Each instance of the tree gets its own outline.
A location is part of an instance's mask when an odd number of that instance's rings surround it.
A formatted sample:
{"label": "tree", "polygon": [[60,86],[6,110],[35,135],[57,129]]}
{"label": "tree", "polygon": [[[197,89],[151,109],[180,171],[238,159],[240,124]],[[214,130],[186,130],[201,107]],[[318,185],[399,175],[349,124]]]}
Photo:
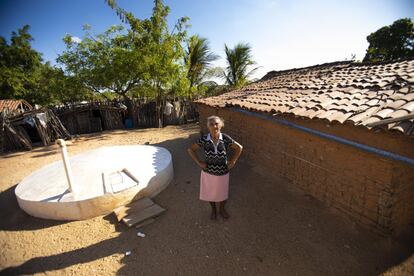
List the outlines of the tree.
{"label": "tree", "polygon": [[[27,99],[29,93],[31,93],[36,84],[35,73],[42,65],[42,61],[41,54],[31,48],[31,42],[33,38],[29,33],[29,26],[25,24],[24,28],[18,29],[18,32],[12,32],[10,45],[9,45],[4,37],[0,37],[0,98],[5,99]],[[37,102],[29,101],[33,103]]]}
{"label": "tree", "polygon": [[107,0],[107,4],[114,10],[123,22],[130,26],[126,32],[122,26],[113,26],[103,33],[95,36],[91,35],[86,27],[86,34],[80,43],[75,43],[69,34],[64,39],[67,48],[65,52],[59,56],[58,61],[65,65],[66,69],[71,75],[76,76],[90,89],[101,94],[105,91],[113,92],[123,97],[127,104],[129,117],[133,117],[129,94],[136,94],[138,89],[142,88],[148,93],[153,94],[157,103],[157,118],[160,126],[162,126],[162,106],[168,93],[180,93],[188,85],[186,80],[183,59],[184,53],[182,45],[186,38],[186,23],[188,18],[184,17],[179,19],[171,33],[168,27],[167,17],[169,13],[169,7],[165,6],[161,0],[155,0],[151,17],[143,20],[137,18],[131,13],[124,10],[117,5],[115,0]]}
{"label": "tree", "polygon": [[125,32],[123,26],[113,26],[103,33],[95,36],[89,32],[90,26],[83,26],[86,33],[79,43],[73,41],[71,35],[66,35],[64,39],[66,46],[66,50],[57,59],[60,63],[64,65],[68,74],[77,78],[89,89],[102,95],[102,92],[113,92],[124,98],[127,104],[130,117],[132,112],[130,99],[127,93],[142,83],[146,77],[145,64],[145,58],[142,49],[139,44],[135,43],[134,35],[131,31]]}
{"label": "tree", "polygon": [[165,6],[161,0],[155,0],[152,15],[150,18],[142,20],[136,18],[130,13],[117,6],[116,1],[112,0],[106,1],[111,8],[115,10],[123,22],[129,24],[131,36],[134,39],[135,51],[139,51],[143,58],[141,65],[143,66],[146,78],[141,85],[147,89],[154,91],[157,108],[157,115],[158,126],[162,127],[162,107],[165,102],[167,94],[178,93],[185,91],[188,84],[183,64],[184,51],[182,45],[185,41],[187,36],[186,32],[188,17],[179,18],[172,31],[169,30],[167,19],[170,10],[168,6]]}
{"label": "tree", "polygon": [[156,92],[157,116],[158,126],[162,128],[162,108],[165,103],[166,95],[174,90],[177,94],[187,86],[183,63],[184,51],[182,44],[186,38],[186,23],[189,19],[185,17],[179,19],[172,32],[169,31],[167,19],[170,10],[168,6],[165,6],[161,0],[155,0],[155,5],[153,10],[153,14],[149,21],[145,22],[146,35],[151,55],[151,63],[149,69],[152,84]]}
{"label": "tree", "polygon": [[199,87],[205,81],[206,77],[210,76],[211,63],[219,58],[218,56],[211,52],[207,39],[194,35],[188,40],[186,53],[185,54],[185,63],[187,67],[187,77],[189,81],[189,94],[192,95],[194,89]]}
{"label": "tree", "polygon": [[36,73],[36,85],[32,93],[28,94],[31,100],[41,105],[53,105],[61,103],[74,102],[91,99],[93,98],[92,92],[86,88],[76,76],[67,76],[61,68],[52,67],[47,61]]}
{"label": "tree", "polygon": [[236,88],[244,87],[243,86],[248,83],[249,79],[254,72],[258,69],[258,67],[250,69],[251,66],[256,64],[252,58],[250,45],[245,43],[239,43],[232,49],[225,45],[225,50],[227,67],[225,69],[222,73],[222,77],[226,80],[227,85]]}
{"label": "tree", "polygon": [[404,18],[396,21],[392,24],[388,26],[385,26],[370,34],[367,38],[369,45],[368,49],[363,61],[385,61],[406,58],[414,58],[414,24],[410,18]]}
{"label": "tree", "polygon": [[13,32],[11,38],[11,42],[9,45],[4,37],[0,37],[0,98],[5,99],[24,99],[32,104],[38,104],[44,106],[69,101],[81,100],[89,97],[90,94],[75,77],[65,76],[62,69],[51,66],[49,62],[43,63],[40,53],[31,48],[31,42],[33,38],[29,33],[29,26],[25,25],[23,28],[19,29],[17,33]]}

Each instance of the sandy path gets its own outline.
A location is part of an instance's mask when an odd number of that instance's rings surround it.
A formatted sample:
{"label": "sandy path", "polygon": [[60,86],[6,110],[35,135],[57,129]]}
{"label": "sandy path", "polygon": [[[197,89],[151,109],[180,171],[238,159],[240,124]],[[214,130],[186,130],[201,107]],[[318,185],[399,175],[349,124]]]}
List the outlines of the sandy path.
{"label": "sandy path", "polygon": [[[413,272],[413,244],[385,239],[358,227],[334,211],[292,187],[284,179],[267,179],[253,170],[251,165],[242,160],[232,172],[229,206],[230,220],[214,222],[209,221],[209,206],[198,200],[198,185],[199,171],[188,156],[185,150],[191,140],[197,139],[199,130],[197,125],[171,126],[161,129],[104,132],[100,135],[83,135],[68,148],[71,155],[104,145],[141,144],[148,142],[166,147],[172,152],[175,171],[175,178],[168,188],[154,199],[159,204],[169,210],[155,222],[141,229],[147,235],[144,239],[136,236],[137,230],[116,223],[112,215],[82,221],[68,222],[59,222],[37,219],[29,216],[19,209],[13,193],[15,184],[32,171],[60,158],[57,146],[41,147],[29,152],[16,153],[2,156],[0,162],[0,269],[9,268],[2,273],[89,275],[254,275],[376,275],[386,271],[396,275]],[[129,256],[123,255],[129,249],[133,253]]]}

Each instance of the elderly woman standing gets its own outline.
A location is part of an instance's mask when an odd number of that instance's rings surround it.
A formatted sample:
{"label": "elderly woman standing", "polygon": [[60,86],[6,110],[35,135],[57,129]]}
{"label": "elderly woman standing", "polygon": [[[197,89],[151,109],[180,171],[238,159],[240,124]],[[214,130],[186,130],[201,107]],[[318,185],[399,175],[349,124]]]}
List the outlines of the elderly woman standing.
{"label": "elderly woman standing", "polygon": [[[225,208],[226,201],[228,197],[229,183],[229,172],[235,165],[242,151],[242,146],[226,134],[220,132],[224,124],[223,120],[217,116],[210,116],[207,120],[207,126],[209,130],[208,134],[201,137],[197,143],[192,144],[188,151],[189,154],[202,170],[200,180],[200,198],[201,200],[210,202],[212,210],[211,219],[216,220],[217,218],[217,212],[216,203],[219,203],[219,214],[225,219],[230,218]],[[200,161],[196,153],[199,148],[204,150],[205,161]],[[228,152],[231,147],[235,152],[231,159],[228,160]]]}

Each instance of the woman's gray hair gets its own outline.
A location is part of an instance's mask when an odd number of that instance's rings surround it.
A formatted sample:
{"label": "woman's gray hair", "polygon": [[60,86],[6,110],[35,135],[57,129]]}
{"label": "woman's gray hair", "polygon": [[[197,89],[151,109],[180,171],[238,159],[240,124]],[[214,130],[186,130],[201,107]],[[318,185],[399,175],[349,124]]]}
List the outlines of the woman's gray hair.
{"label": "woman's gray hair", "polygon": [[221,118],[217,116],[212,115],[214,116],[209,116],[207,119],[207,127],[209,127],[209,126],[211,122],[211,121],[216,120],[218,120],[220,123],[220,127],[224,127],[224,120]]}

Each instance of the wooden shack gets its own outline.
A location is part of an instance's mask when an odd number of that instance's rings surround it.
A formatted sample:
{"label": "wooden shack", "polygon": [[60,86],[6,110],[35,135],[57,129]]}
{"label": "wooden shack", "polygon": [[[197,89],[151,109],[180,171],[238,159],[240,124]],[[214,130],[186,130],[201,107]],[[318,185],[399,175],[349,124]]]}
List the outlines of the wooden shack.
{"label": "wooden shack", "polygon": [[49,145],[59,138],[66,139],[71,139],[71,135],[69,133],[52,111],[46,108],[35,110],[31,110],[16,114],[10,114],[3,110],[0,114],[0,152],[5,152],[19,150],[31,150],[34,145]]}
{"label": "wooden shack", "polygon": [[126,108],[123,104],[117,102],[103,101],[97,101],[95,102],[90,102],[71,104],[55,107],[53,110],[58,117],[71,134],[78,134],[100,132],[104,130],[123,129],[124,127],[124,119]]}
{"label": "wooden shack", "polygon": [[6,99],[4,100],[0,100],[0,112],[4,112],[8,114],[13,114],[22,113],[33,109],[33,108],[27,101],[20,99],[19,100],[13,99]]}

